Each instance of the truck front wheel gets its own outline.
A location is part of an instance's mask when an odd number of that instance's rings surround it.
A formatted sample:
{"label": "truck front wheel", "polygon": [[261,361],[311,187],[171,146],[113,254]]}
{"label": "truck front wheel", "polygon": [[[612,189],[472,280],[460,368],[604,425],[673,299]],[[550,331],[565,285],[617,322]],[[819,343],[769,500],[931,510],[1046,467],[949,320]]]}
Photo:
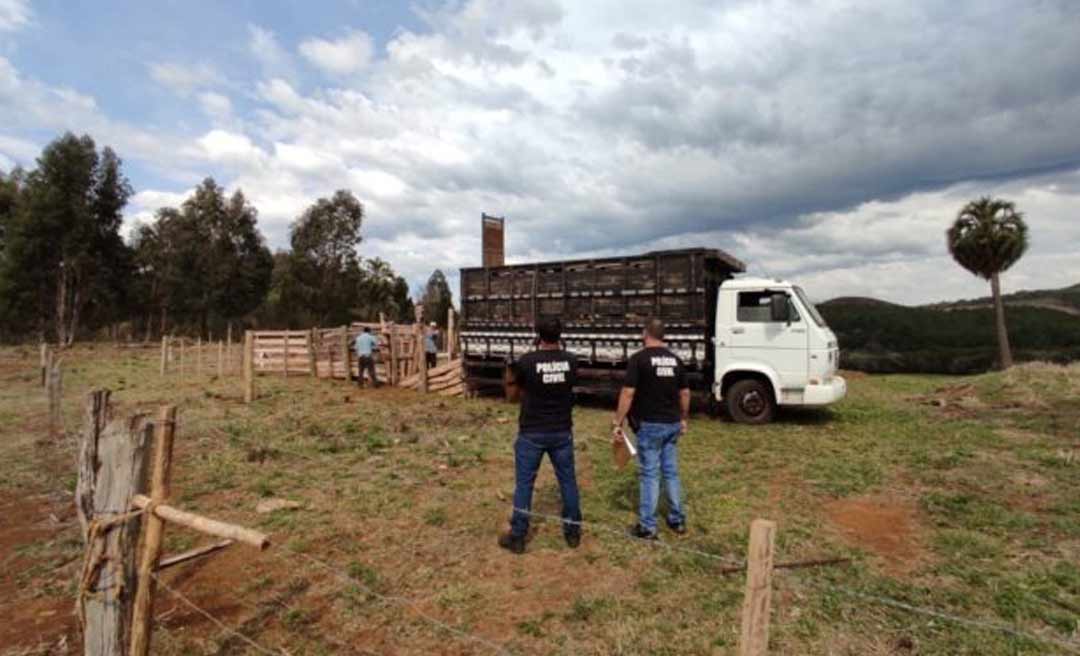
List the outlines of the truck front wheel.
{"label": "truck front wheel", "polygon": [[733,384],[725,396],[728,413],[735,422],[750,424],[763,424],[771,421],[775,413],[776,405],[771,391],[762,381],[755,379],[744,379]]}

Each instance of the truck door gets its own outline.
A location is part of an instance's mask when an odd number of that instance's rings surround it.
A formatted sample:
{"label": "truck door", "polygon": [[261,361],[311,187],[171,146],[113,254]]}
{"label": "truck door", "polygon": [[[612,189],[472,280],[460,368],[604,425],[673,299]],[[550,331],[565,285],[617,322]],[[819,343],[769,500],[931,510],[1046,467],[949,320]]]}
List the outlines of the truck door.
{"label": "truck door", "polygon": [[[731,357],[736,360],[760,362],[769,366],[780,375],[781,390],[803,390],[807,384],[809,335],[805,321],[798,313],[787,292],[772,290],[737,291],[735,321],[729,325],[728,344],[731,348]],[[770,305],[773,294],[784,294],[788,296],[789,321],[773,321]]]}

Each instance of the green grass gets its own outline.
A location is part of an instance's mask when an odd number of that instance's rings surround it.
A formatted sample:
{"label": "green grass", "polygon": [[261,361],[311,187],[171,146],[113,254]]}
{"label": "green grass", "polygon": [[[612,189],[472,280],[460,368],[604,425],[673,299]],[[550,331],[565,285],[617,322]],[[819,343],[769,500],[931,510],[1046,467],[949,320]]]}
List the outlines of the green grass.
{"label": "green grass", "polygon": [[[240,547],[169,572],[181,590],[260,642],[299,654],[340,653],[359,643],[377,653],[483,653],[483,647],[429,622],[424,615],[501,644],[514,654],[735,654],[744,583],[741,574],[721,574],[719,560],[637,543],[588,526],[581,549],[567,550],[556,521],[537,521],[526,556],[512,557],[494,546],[510,510],[514,408],[497,400],[460,400],[395,391],[359,392],[339,382],[259,377],[256,403],[242,405],[238,379],[158,377],[156,358],[101,348],[70,354],[77,366],[65,374],[65,417],[72,431],[79,425],[81,395],[94,386],[125,386],[114,397],[122,414],[176,402],[181,412],[172,485],[174,502],[193,511],[267,531],[276,545],[263,555]],[[1080,377],[1076,368],[1028,367],[969,379],[922,376],[858,377],[849,381],[850,398],[832,409],[784,413],[774,425],[753,428],[696,416],[679,446],[690,532],[682,541],[665,532],[662,541],[730,559],[744,557],[748,524],[757,517],[776,519],[778,561],[837,556],[853,558],[851,565],[776,572],[771,652],[781,654],[870,654],[911,653],[993,655],[1064,653],[1049,644],[906,613],[857,596],[869,594],[1064,641],[1080,630],[1080,435],[1076,431]],[[40,442],[46,405],[35,385],[34,353],[0,350],[0,503],[30,510],[13,521],[33,526],[49,513],[70,512],[64,491],[73,488],[73,441]],[[77,527],[70,522],[56,532],[33,533],[0,556],[0,590],[11,608],[33,609],[43,598],[68,611],[81,548]],[[610,409],[591,407],[576,409],[576,458],[586,520],[617,531],[633,522],[638,489],[634,467],[615,470],[605,439]],[[843,530],[835,513],[864,500],[905,511],[911,532],[887,536],[903,543],[901,552]],[[155,638],[155,654],[201,653],[225,636],[182,613],[173,613]],[[543,465],[534,500],[536,511],[557,516],[561,504],[549,465]],[[203,543],[204,538],[171,526],[165,537],[170,554]],[[258,515],[254,505],[267,496],[301,501],[302,509]],[[297,553],[328,563],[334,572],[313,566]],[[12,647],[30,648],[45,639],[36,635]],[[412,610],[382,596],[416,601]],[[944,408],[927,403],[926,398],[947,398]]]}

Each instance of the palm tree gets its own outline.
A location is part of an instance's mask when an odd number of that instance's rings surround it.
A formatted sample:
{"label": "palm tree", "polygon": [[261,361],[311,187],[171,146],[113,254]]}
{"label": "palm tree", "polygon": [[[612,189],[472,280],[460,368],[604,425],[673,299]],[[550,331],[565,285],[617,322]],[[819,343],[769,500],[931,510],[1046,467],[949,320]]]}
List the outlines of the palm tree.
{"label": "palm tree", "polygon": [[961,209],[956,220],[946,233],[948,248],[954,259],[963,267],[974,274],[991,282],[999,350],[999,362],[1002,369],[1012,367],[1012,357],[1008,339],[999,279],[1000,274],[1011,267],[1024,253],[1028,247],[1027,227],[1022,214],[1016,211],[1012,202],[986,196],[970,202]]}

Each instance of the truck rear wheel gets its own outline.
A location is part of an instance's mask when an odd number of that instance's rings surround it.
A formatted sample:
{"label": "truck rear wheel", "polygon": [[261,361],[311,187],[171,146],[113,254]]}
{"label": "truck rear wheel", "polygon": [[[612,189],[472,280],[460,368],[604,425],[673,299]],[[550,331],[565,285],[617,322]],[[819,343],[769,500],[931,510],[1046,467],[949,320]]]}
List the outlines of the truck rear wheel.
{"label": "truck rear wheel", "polygon": [[733,384],[725,396],[728,413],[735,422],[750,424],[763,424],[771,421],[775,413],[776,405],[771,391],[765,383],[756,379],[744,379]]}

